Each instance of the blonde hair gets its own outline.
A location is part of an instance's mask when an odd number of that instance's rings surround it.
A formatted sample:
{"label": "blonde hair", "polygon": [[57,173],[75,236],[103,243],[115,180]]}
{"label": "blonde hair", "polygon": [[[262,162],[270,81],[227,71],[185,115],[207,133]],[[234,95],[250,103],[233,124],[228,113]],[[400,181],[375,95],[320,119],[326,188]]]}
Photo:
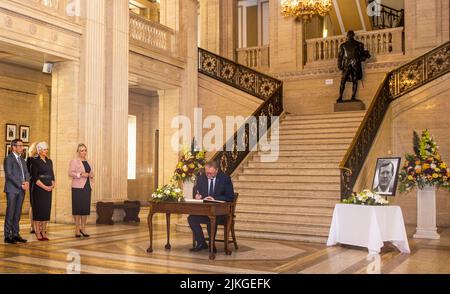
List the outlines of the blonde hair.
{"label": "blonde hair", "polygon": [[36,145],[37,153],[40,153],[42,150],[47,149],[48,149],[48,144],[45,142],[41,142]]}
{"label": "blonde hair", "polygon": [[28,156],[32,158],[36,156],[37,154],[37,147],[36,149],[37,142],[33,142],[30,146],[29,148],[28,155]]}
{"label": "blonde hair", "polygon": [[77,150],[77,154],[80,150],[80,149],[84,147],[86,150],[87,148],[87,147],[84,143],[80,143],[79,145],[78,143]]}

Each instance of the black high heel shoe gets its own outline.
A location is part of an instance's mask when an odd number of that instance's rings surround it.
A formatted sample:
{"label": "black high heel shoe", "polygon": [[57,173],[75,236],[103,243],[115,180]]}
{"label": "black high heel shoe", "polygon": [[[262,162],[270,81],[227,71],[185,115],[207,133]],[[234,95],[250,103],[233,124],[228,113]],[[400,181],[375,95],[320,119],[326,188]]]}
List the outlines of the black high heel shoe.
{"label": "black high heel shoe", "polygon": [[81,235],[84,237],[89,237],[91,236],[87,234],[80,230]]}
{"label": "black high heel shoe", "polygon": [[79,234],[75,234],[76,239],[77,238],[81,238],[83,236]]}

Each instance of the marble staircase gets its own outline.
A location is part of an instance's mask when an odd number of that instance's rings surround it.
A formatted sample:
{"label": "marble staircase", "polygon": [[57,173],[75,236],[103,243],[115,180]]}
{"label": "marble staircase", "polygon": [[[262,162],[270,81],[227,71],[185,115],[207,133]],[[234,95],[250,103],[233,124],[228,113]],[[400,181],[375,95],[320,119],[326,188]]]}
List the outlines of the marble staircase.
{"label": "marble staircase", "polygon": [[340,199],[340,174],[338,166],[350,144],[364,116],[364,112],[337,113],[306,115],[287,115],[280,125],[279,136],[280,136],[279,157],[275,162],[261,162],[261,153],[255,152],[235,174],[233,178],[235,189],[239,194],[236,216],[236,235],[241,236],[274,239],[307,241],[325,243],[328,233],[334,206]]}

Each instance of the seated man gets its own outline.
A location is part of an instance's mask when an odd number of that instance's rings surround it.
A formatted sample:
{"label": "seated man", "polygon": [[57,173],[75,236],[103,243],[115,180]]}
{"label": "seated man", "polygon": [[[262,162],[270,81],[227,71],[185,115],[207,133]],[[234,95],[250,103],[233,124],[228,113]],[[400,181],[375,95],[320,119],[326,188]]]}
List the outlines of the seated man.
{"label": "seated man", "polygon": [[[215,200],[219,200],[228,202],[232,202],[234,198],[234,191],[230,176],[227,175],[222,172],[219,172],[219,167],[218,163],[214,161],[209,161],[205,167],[205,173],[197,177],[196,186],[196,192],[195,199]],[[200,224],[207,224],[208,234],[210,231],[210,222],[209,217],[203,216],[189,215],[188,220],[196,242],[196,246],[189,250],[195,252],[205,249],[208,249],[202,229]],[[215,230],[217,230],[217,223],[223,223],[226,219],[226,215],[222,215],[216,217],[216,226]]]}

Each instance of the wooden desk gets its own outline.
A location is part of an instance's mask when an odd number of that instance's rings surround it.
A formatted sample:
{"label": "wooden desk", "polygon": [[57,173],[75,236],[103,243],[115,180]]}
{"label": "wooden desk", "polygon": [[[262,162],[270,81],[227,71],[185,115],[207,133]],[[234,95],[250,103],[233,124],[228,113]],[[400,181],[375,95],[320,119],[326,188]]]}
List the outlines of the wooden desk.
{"label": "wooden desk", "polygon": [[[153,231],[152,218],[155,213],[166,213],[167,233],[167,242],[164,249],[171,250],[170,239],[170,214],[182,214],[208,216],[211,224],[209,233],[211,238],[210,245],[210,252],[209,259],[215,259],[215,254],[213,250],[215,243],[215,236],[216,216],[223,215],[227,215],[229,220],[231,216],[231,203],[188,203],[184,202],[179,203],[161,202],[149,202],[148,229],[149,229],[150,245],[146,252],[150,253],[153,252]],[[225,227],[224,238],[225,254],[231,255],[231,250],[228,249],[228,236],[230,231],[231,221],[228,220]]]}

